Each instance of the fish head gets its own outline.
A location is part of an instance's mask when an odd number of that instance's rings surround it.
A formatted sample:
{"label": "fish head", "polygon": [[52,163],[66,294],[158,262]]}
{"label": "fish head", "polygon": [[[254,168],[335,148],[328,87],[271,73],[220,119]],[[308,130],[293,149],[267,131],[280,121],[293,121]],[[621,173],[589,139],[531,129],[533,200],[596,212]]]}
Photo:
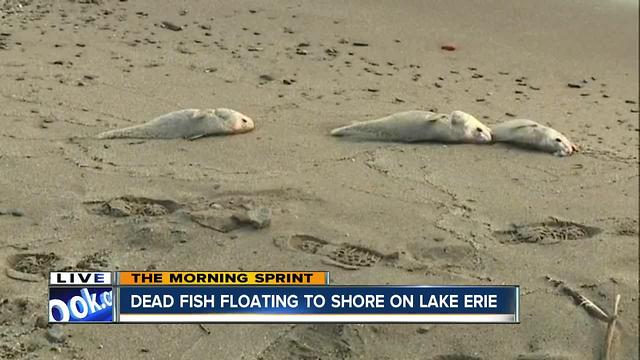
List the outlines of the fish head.
{"label": "fish head", "polygon": [[223,108],[219,108],[215,110],[215,115],[223,121],[228,127],[232,133],[243,133],[251,131],[255,129],[255,125],[253,120],[248,116],[235,110]]}
{"label": "fish head", "polygon": [[577,151],[577,146],[571,142],[568,138],[559,132],[553,129],[548,129],[547,135],[544,141],[546,142],[546,146],[551,149],[554,155],[559,156],[570,156],[572,153]]}
{"label": "fish head", "polygon": [[492,132],[490,128],[471,115],[461,111],[455,111],[450,114],[450,117],[452,126],[459,127],[464,130],[464,137],[468,142],[481,144],[482,143],[490,143],[492,140]]}

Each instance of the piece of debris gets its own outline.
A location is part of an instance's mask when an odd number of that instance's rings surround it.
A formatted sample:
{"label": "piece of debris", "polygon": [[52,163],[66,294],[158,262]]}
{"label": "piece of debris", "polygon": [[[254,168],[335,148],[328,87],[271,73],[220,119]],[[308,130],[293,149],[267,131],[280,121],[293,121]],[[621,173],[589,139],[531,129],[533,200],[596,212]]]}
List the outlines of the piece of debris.
{"label": "piece of debris", "polygon": [[211,330],[210,330],[202,324],[199,324],[200,329],[201,329],[208,335],[212,334],[211,333]]}
{"label": "piece of debris", "polygon": [[441,49],[447,51],[455,51],[457,48],[458,47],[454,44],[450,43],[446,43],[442,45],[441,44]]}
{"label": "piece of debris", "polygon": [[325,50],[326,53],[331,56],[337,56],[338,54],[338,50],[334,48],[329,48]]}
{"label": "piece of debris", "polygon": [[564,281],[555,279],[550,277],[551,276],[546,276],[547,281],[548,281],[558,288],[563,292],[571,297],[578,306],[582,307],[592,316],[606,322],[609,322],[610,316],[604,309],[597,305],[585,296],[581,294],[575,289],[566,284]]}
{"label": "piece of debris", "polygon": [[262,81],[269,82],[274,80],[276,79],[272,76],[267,74],[262,74],[264,75],[260,75],[259,78]]}
{"label": "piece of debris", "polygon": [[249,224],[257,229],[261,229],[270,226],[272,214],[271,210],[267,208],[262,207],[252,209],[243,214],[234,214],[233,219],[242,224]]}
{"label": "piece of debris", "polygon": [[271,222],[272,213],[269,208],[256,208],[248,211],[247,215],[248,215],[251,225],[258,229],[265,228],[269,226]]}
{"label": "piece of debris", "polygon": [[606,340],[605,345],[605,349],[604,351],[605,355],[604,359],[607,360],[613,359],[612,352],[614,334],[616,326],[618,320],[619,302],[620,304],[621,295],[617,294],[615,299],[614,306],[614,311],[610,318],[607,330]]}
{"label": "piece of debris", "polygon": [[171,22],[167,21],[162,21],[160,26],[169,30],[175,31],[179,31],[183,30],[183,26],[179,26]]}

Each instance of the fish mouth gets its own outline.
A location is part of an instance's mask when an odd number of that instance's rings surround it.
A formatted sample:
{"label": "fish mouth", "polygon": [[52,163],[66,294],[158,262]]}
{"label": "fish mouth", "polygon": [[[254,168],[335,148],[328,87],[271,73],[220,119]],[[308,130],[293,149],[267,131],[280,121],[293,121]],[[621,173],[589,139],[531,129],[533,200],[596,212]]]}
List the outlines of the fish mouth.
{"label": "fish mouth", "polygon": [[567,147],[567,149],[562,151],[566,154],[566,156],[572,155],[574,152],[578,152],[578,149],[576,145],[572,143],[570,143]]}
{"label": "fish mouth", "polygon": [[567,147],[563,147],[555,152],[554,155],[562,157],[569,156],[575,151],[575,149],[573,145]]}
{"label": "fish mouth", "polygon": [[479,143],[488,143],[492,142],[492,137],[490,134],[486,134],[484,133],[475,140]]}
{"label": "fish mouth", "polygon": [[235,121],[233,125],[232,129],[234,133],[243,133],[251,131],[255,129],[255,126],[253,120],[247,117],[244,117],[240,119]]}
{"label": "fish mouth", "polygon": [[239,133],[245,133],[250,132],[254,130],[254,127],[242,127],[234,130],[236,131],[234,132]]}

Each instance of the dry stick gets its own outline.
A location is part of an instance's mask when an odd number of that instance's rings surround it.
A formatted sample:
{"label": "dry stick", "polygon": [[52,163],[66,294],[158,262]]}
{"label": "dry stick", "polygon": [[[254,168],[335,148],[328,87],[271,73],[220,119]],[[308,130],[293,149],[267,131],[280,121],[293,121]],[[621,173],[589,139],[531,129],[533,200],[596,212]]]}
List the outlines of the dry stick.
{"label": "dry stick", "polygon": [[605,348],[605,355],[603,359],[608,360],[612,359],[612,346],[615,329],[618,318],[618,311],[621,295],[617,294],[615,299],[613,315],[610,318],[607,330],[607,334]]}
{"label": "dry stick", "polygon": [[554,279],[549,276],[546,276],[547,280],[553,284],[557,287],[561,286],[561,290],[568,295],[572,297],[577,304],[582,307],[591,315],[605,322],[609,323],[611,320],[611,316],[603,309],[573,288],[569,286],[563,281]]}
{"label": "dry stick", "polygon": [[591,315],[608,323],[607,334],[606,338],[604,360],[610,360],[612,352],[611,352],[615,328],[617,324],[619,304],[621,295],[617,294],[615,299],[613,316],[608,314],[608,313],[576,290],[568,286],[564,281],[551,278],[550,276],[546,276],[547,280],[557,287],[561,286],[561,290],[570,296]]}

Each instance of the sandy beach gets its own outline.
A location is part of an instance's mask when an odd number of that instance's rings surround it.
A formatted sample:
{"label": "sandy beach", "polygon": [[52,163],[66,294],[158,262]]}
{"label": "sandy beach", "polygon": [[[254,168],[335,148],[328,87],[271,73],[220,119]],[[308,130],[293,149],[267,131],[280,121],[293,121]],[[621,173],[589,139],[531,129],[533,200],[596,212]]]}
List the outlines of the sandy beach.
{"label": "sandy beach", "polygon": [[[547,279],[559,279],[611,313],[617,293],[622,296],[614,345],[615,359],[638,359],[639,243],[638,1],[438,1],[330,1],[0,0],[0,359],[425,359],[440,360],[541,359],[601,359],[608,325],[591,315]],[[196,325],[110,325],[52,326],[46,323],[47,272],[64,269],[105,270],[330,270],[332,284],[516,284],[521,286],[521,323],[517,325]],[[567,158],[501,144],[487,145],[350,141],[329,136],[331,128],[413,109],[447,113],[462,109],[489,126],[513,118],[528,118],[560,130],[579,146],[579,151]],[[240,135],[187,140],[95,140],[97,133],[141,123],[179,108],[234,108],[255,120],[256,130]],[[258,207],[270,209],[270,227],[258,229],[228,225],[231,214]],[[351,251],[357,260],[340,258],[340,249]],[[441,49],[443,44],[455,44],[455,52]]]}

